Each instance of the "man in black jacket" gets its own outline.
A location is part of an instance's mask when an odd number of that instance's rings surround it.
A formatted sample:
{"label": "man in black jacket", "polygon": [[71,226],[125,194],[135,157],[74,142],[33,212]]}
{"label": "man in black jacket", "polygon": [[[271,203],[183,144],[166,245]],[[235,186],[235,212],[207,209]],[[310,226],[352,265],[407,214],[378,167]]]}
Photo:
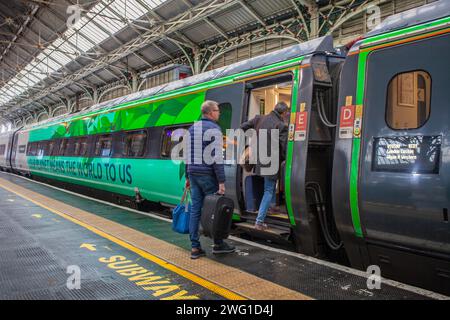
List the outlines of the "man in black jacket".
{"label": "man in black jacket", "polygon": [[[255,129],[258,137],[258,155],[255,167],[255,174],[264,177],[264,194],[259,208],[255,226],[256,229],[261,230],[267,229],[267,225],[264,222],[266,215],[275,193],[276,184],[281,163],[285,160],[288,132],[288,128],[285,122],[289,113],[289,108],[285,102],[278,102],[271,113],[263,116],[258,116],[242,124],[240,128],[244,130]],[[259,155],[261,155],[261,148],[266,148],[266,154],[270,155],[270,159],[277,159],[279,163],[263,163]],[[261,142],[261,135],[267,134],[267,143],[263,145]],[[277,151],[277,146],[279,151],[278,157],[271,153]],[[276,166],[274,171],[274,165]]]}

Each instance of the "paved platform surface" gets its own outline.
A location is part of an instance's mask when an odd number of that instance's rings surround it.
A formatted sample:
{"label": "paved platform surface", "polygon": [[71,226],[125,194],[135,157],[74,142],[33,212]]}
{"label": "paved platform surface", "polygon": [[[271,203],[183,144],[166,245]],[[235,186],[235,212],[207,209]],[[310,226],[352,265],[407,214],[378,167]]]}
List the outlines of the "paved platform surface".
{"label": "paved platform surface", "polygon": [[[384,281],[380,290],[367,290],[367,279],[362,272],[296,254],[252,244],[238,239],[229,240],[239,249],[235,253],[221,256],[211,255],[211,242],[203,237],[202,242],[208,256],[195,261],[189,258],[189,245],[188,236],[174,233],[171,229],[170,222],[158,217],[147,216],[125,209],[84,198],[9,174],[0,173],[0,249],[0,299],[213,299],[443,299],[447,297],[391,281]],[[74,286],[74,269],[79,268],[81,277],[80,289],[69,289],[67,284]]]}

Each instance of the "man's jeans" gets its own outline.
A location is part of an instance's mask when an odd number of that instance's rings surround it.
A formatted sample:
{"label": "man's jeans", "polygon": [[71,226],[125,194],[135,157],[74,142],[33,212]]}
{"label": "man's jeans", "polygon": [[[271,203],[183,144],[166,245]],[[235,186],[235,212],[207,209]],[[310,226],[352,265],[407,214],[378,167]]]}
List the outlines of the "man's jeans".
{"label": "man's jeans", "polygon": [[272,179],[273,178],[264,177],[264,194],[261,201],[256,222],[261,225],[264,221],[268,210],[271,203],[273,202],[275,194],[275,189],[277,180],[276,178]]}
{"label": "man's jeans", "polygon": [[[191,199],[192,203],[191,206],[189,226],[190,238],[192,244],[192,248],[201,248],[201,245],[199,241],[199,227],[201,212],[203,205],[204,198],[208,195],[213,194],[218,191],[219,188],[217,180],[214,176],[208,175],[200,175],[190,174],[189,177],[191,193]],[[221,245],[224,241],[221,239],[214,239],[214,245]]]}

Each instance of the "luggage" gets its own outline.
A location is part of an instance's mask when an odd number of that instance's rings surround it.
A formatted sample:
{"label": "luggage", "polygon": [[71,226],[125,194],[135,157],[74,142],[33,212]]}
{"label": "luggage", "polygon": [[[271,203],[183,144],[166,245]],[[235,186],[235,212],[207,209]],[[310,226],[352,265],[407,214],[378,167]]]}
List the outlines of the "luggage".
{"label": "luggage", "polygon": [[190,209],[190,202],[189,204],[190,193],[189,189],[185,189],[180,203],[177,207],[173,209],[172,216],[172,230],[178,233],[185,234],[189,233]]}
{"label": "luggage", "polygon": [[214,194],[205,197],[202,210],[201,217],[201,223],[203,230],[203,234],[208,237],[215,239],[226,239],[228,236],[231,228],[233,211],[234,211],[234,204],[233,200],[222,195]]}

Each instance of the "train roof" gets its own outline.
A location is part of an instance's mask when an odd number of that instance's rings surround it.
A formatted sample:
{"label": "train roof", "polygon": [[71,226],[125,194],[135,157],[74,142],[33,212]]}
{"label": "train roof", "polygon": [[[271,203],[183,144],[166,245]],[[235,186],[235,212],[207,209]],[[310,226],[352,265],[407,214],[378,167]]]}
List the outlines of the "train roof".
{"label": "train roof", "polygon": [[126,103],[157,95],[198,84],[208,82],[214,80],[267,66],[284,61],[309,55],[318,52],[334,52],[333,40],[332,36],[325,36],[269,53],[206,72],[166,84],[144,90],[111,100],[98,104],[92,106],[79,112],[68,115],[67,114],[46,120],[37,124],[33,124],[23,127],[24,130],[40,126],[59,122],[70,117],[77,116],[97,111],[100,111]]}
{"label": "train roof", "polygon": [[450,0],[441,0],[436,2],[435,2],[400,13],[387,18],[379,25],[370,32],[367,33],[364,38],[368,38],[390,32],[429,22],[450,16]]}

